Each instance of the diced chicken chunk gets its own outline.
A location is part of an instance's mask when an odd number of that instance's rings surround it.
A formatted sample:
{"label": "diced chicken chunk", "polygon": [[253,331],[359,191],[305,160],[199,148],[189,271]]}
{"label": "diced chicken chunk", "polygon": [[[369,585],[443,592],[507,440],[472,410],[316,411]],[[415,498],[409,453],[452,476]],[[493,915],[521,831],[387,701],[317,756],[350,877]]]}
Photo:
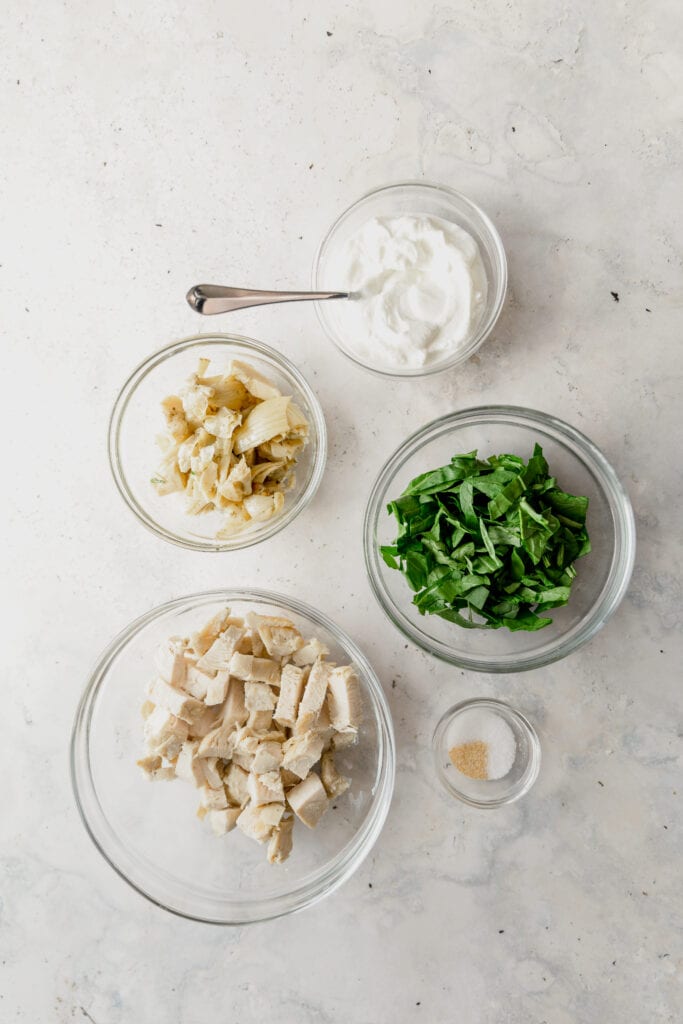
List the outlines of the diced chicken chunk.
{"label": "diced chicken chunk", "polygon": [[249,712],[246,707],[244,696],[244,685],[241,680],[231,677],[223,714],[223,722],[226,727],[231,726],[235,728],[242,726],[247,720]]}
{"label": "diced chicken chunk", "polygon": [[300,666],[312,665],[319,657],[325,657],[329,652],[329,648],[315,637],[293,654],[293,660],[295,665]]}
{"label": "diced chicken chunk", "polygon": [[150,779],[154,779],[162,768],[162,758],[158,755],[149,755],[138,760],[136,763]]}
{"label": "diced chicken chunk", "polygon": [[280,686],[281,672],[280,665],[274,661],[268,658],[253,657],[251,680],[265,683],[276,688]]}
{"label": "diced chicken chunk", "polygon": [[294,817],[285,818],[283,817],[278,825],[273,829],[267,851],[267,858],[270,863],[283,863],[289,856],[292,850],[293,842],[293,831]]}
{"label": "diced chicken chunk", "polygon": [[315,828],[328,806],[328,798],[321,780],[317,774],[311,772],[306,779],[287,792],[287,802],[299,819],[309,828]]}
{"label": "diced chicken chunk", "polygon": [[192,736],[197,739],[202,739],[217,727],[221,721],[222,711],[222,707],[220,705],[213,707],[205,707],[204,711],[197,721],[190,729]]}
{"label": "diced chicken chunk", "polygon": [[329,702],[326,696],[315,723],[314,728],[317,734],[323,739],[324,745],[324,751],[329,746],[334,735],[335,731],[331,723],[329,711]]}
{"label": "diced chicken chunk", "polygon": [[299,784],[301,780],[298,775],[288,769],[281,769],[280,774],[285,791]]}
{"label": "diced chicken chunk", "polygon": [[[218,757],[207,757],[202,759],[202,767],[207,785],[213,789],[223,789],[223,779],[222,774],[218,768]],[[196,757],[199,757],[199,752],[197,751]]]}
{"label": "diced chicken chunk", "polygon": [[202,655],[197,664],[200,669],[207,672],[215,672],[229,669],[231,659],[237,645],[242,638],[244,632],[236,626],[230,626],[214,640],[210,648]]}
{"label": "diced chicken chunk", "polygon": [[289,664],[282,668],[279,697],[275,711],[275,719],[277,723],[287,728],[293,728],[296,719],[307,676],[305,669]]}
{"label": "diced chicken chunk", "polygon": [[228,768],[224,777],[225,788],[231,803],[239,807],[244,806],[249,799],[249,795],[247,785],[249,777],[247,771],[232,762]]}
{"label": "diced chicken chunk", "polygon": [[319,657],[311,668],[299,707],[295,732],[300,733],[306,732],[314,726],[326,695],[331,671],[329,666]]}
{"label": "diced chicken chunk", "polygon": [[175,773],[177,777],[182,778],[193,783],[197,787],[204,785],[206,781],[202,760],[204,760],[197,757],[198,743],[195,741],[186,741],[183,745],[177,760],[175,767]]}
{"label": "diced chicken chunk", "polygon": [[249,776],[247,787],[252,805],[259,805],[271,803],[284,803],[284,791],[279,771],[272,771],[262,774],[256,774],[252,772]]}
{"label": "diced chicken chunk", "polygon": [[274,828],[279,824],[285,809],[284,803],[279,804],[273,803],[268,805],[255,806],[249,805],[242,811],[237,820],[237,825],[244,834],[264,844],[270,837]]}
{"label": "diced chicken chunk", "polygon": [[247,682],[244,684],[245,694],[245,702],[246,706],[249,711],[265,711],[272,710],[275,706],[276,700],[270,686],[263,682]]}
{"label": "diced chicken chunk", "polygon": [[345,733],[335,733],[330,741],[330,745],[333,750],[342,750],[350,747],[357,743],[358,739],[358,733],[356,729]]}
{"label": "diced chicken chunk", "polygon": [[182,687],[185,677],[186,665],[184,654],[187,644],[182,638],[173,637],[158,647],[156,659],[156,666],[161,678],[170,685],[176,688]]}
{"label": "diced chicken chunk", "polygon": [[209,649],[217,638],[227,626],[230,618],[230,609],[226,608],[215,615],[207,622],[203,628],[191,636],[190,641],[190,645],[199,657],[203,656]]}
{"label": "diced chicken chunk", "polygon": [[360,724],[362,715],[360,685],[358,678],[352,666],[348,665],[332,669],[329,680],[329,706],[331,721],[335,731],[343,733],[357,731]]}
{"label": "diced chicken chunk", "polygon": [[235,626],[244,632],[245,630],[245,621],[242,617],[229,614],[225,620],[225,627],[226,629],[231,626]]}
{"label": "diced chicken chunk", "polygon": [[229,667],[230,675],[244,681],[252,679],[253,667],[253,655],[235,651],[232,656]]}
{"label": "diced chicken chunk", "polygon": [[216,789],[203,785],[200,789],[200,802],[203,807],[208,810],[221,810],[228,808],[228,802],[224,788]]}
{"label": "diced chicken chunk", "polygon": [[265,732],[269,731],[272,725],[273,717],[273,709],[268,710],[257,710],[250,712],[247,724],[250,729],[254,732]]}
{"label": "diced chicken chunk", "polygon": [[235,740],[232,758],[233,762],[246,770],[250,770],[253,764],[254,758],[259,746],[260,740],[247,729],[243,728],[235,734]]}
{"label": "diced chicken chunk", "polygon": [[202,739],[198,749],[198,756],[203,757],[217,757],[228,761],[232,756],[235,740],[235,734],[232,726],[220,725],[210,732]]}
{"label": "diced chicken chunk", "polygon": [[204,700],[212,679],[211,675],[200,670],[194,665],[188,665],[183,689],[197,700]]}
{"label": "diced chicken chunk", "polygon": [[230,676],[228,670],[218,671],[216,675],[209,683],[206,694],[204,699],[207,706],[214,706],[222,704],[226,699],[228,689],[230,681]]}
{"label": "diced chicken chunk", "polygon": [[330,798],[342,795],[350,787],[350,779],[339,772],[336,766],[333,753],[329,751],[323,753],[321,763],[321,779],[326,792]]}
{"label": "diced chicken chunk", "polygon": [[252,772],[259,774],[274,771],[280,768],[283,758],[283,748],[282,743],[275,741],[263,741],[258,744],[251,767]]}
{"label": "diced chicken chunk", "polygon": [[211,828],[215,835],[220,836],[232,831],[235,827],[237,820],[242,810],[238,807],[229,807],[224,809],[211,811],[208,816]]}
{"label": "diced chicken chunk", "polygon": [[195,724],[205,711],[205,707],[203,703],[179,690],[178,691],[159,677],[152,684],[149,691],[149,697],[156,704],[166,709],[176,716],[191,725]]}
{"label": "diced chicken chunk", "polygon": [[258,631],[261,626],[265,625],[273,627],[294,628],[294,623],[288,618],[281,616],[274,616],[264,615],[254,612],[249,612],[246,617],[247,624],[252,631]]}
{"label": "diced chicken chunk", "polygon": [[152,712],[145,721],[144,734],[148,746],[153,752],[171,759],[177,757],[183,743],[188,737],[188,724],[175,716],[165,708],[155,706]]}
{"label": "diced chicken chunk", "polygon": [[249,634],[250,653],[259,658],[265,657],[267,653],[265,646],[262,641],[260,636],[257,631],[251,630]]}
{"label": "diced chicken chunk", "polygon": [[259,635],[270,657],[288,657],[303,646],[303,638],[297,629],[293,626],[275,626],[263,621],[258,628]]}
{"label": "diced chicken chunk", "polygon": [[320,758],[323,747],[323,739],[314,732],[308,732],[289,739],[283,746],[283,755],[282,767],[295,773],[301,779],[305,779],[313,766]]}

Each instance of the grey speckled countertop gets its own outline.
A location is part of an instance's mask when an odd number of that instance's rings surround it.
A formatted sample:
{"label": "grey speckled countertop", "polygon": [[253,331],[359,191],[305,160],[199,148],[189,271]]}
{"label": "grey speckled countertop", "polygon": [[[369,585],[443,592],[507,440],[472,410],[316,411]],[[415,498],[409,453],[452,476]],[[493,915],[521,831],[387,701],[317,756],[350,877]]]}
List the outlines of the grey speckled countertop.
{"label": "grey speckled countertop", "polygon": [[[305,0],[266,4],[7,0],[0,28],[0,290],[2,314],[6,602],[3,700],[0,943],[0,1020],[36,1024],[279,1020],[285,1024],[465,1021],[469,1024],[649,1024],[681,1021],[681,434],[681,128],[683,81],[681,6],[673,0],[466,2],[359,0],[326,6]],[[317,604],[356,638],[375,664],[392,706],[399,748],[397,788],[388,823],[372,855],[343,890],[308,912],[268,925],[226,931],[176,920],[142,900],[101,861],[79,823],[68,784],[67,751],[71,719],[90,664],[109,639],[136,615],[174,595],[237,582],[278,588]],[[182,302],[186,288],[199,279],[271,287],[306,286],[317,241],[340,210],[368,188],[409,177],[441,181],[472,195],[495,219],[509,253],[511,292],[495,335],[464,368],[422,383],[385,383],[354,368],[325,343],[310,307],[252,310],[220,324],[283,347],[315,385],[327,414],[331,438],[327,475],[313,505],[291,528],[258,549],[220,558],[175,550],[145,532],[122,505],[108,473],[104,441],[113,396],[132,366],[153,349],[202,326]],[[439,413],[484,401],[507,401],[552,411],[581,428],[608,454],[632,497],[640,542],[632,587],[617,615],[587,648],[551,668],[514,677],[483,677],[452,669],[405,645],[374,603],[361,562],[360,523],[370,480],[404,434]],[[539,727],[545,752],[541,778],[527,799],[495,814],[455,806],[437,789],[428,753],[434,721],[451,702],[477,693],[502,696],[526,711]]]}

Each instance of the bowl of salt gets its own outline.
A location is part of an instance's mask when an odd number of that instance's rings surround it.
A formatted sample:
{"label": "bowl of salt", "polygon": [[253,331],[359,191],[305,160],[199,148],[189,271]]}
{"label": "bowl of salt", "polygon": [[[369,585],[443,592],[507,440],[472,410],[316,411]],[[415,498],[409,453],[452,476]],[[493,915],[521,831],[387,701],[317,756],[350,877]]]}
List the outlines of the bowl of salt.
{"label": "bowl of salt", "polygon": [[528,792],[538,776],[541,758],[540,742],[532,725],[520,712],[501,701],[483,698],[463,701],[450,708],[441,718],[434,732],[433,749],[437,775],[449,794],[473,807],[494,808],[513,802]]}

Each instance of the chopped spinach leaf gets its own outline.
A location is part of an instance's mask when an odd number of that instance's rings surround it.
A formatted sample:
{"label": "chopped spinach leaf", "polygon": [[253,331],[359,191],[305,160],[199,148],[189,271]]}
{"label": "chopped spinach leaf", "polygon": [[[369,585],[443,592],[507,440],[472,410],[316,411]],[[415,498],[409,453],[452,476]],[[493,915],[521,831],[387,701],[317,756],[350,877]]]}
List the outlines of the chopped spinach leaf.
{"label": "chopped spinach leaf", "polygon": [[385,564],[403,573],[414,594],[413,601],[421,614],[435,614],[464,628],[485,628],[533,631],[544,628],[553,621],[542,613],[567,604],[576,572],[573,563],[591,550],[586,525],[588,498],[565,493],[551,474],[541,446],[536,444],[529,462],[509,453],[480,460],[476,451],[452,457],[450,464],[418,475],[386,510],[397,519],[398,530],[395,542],[380,548]]}

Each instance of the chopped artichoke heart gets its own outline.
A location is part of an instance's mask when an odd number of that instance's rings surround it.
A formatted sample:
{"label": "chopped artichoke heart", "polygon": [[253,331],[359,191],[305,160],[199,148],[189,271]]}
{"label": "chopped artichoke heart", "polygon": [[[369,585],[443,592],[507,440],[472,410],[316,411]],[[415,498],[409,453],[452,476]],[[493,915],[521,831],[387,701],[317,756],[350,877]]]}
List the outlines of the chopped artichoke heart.
{"label": "chopped artichoke heart", "polygon": [[274,384],[248,364],[235,360],[230,364],[229,374],[242,383],[248,392],[257,399],[264,400],[280,396],[280,391]]}
{"label": "chopped artichoke heart", "polygon": [[222,406],[215,415],[207,416],[204,422],[205,429],[211,434],[218,438],[225,439],[230,438],[235,429],[240,425],[242,418],[240,414]]}
{"label": "chopped artichoke heart", "polygon": [[234,449],[239,454],[256,447],[274,438],[287,433],[289,428],[287,408],[291,400],[288,396],[280,396],[276,398],[270,398],[255,406],[235,433]]}
{"label": "chopped artichoke heart", "polygon": [[216,512],[220,518],[215,535],[219,539],[229,538],[254,523],[265,522],[282,510],[285,492],[293,487],[295,463],[308,438],[309,425],[301,409],[272,382],[246,363],[233,360],[226,375],[209,375],[209,360],[203,358],[181,392],[167,396],[161,403],[167,429],[156,440],[164,458],[150,481],[158,494],[184,493],[186,511],[192,515]]}
{"label": "chopped artichoke heart", "polygon": [[283,468],[287,466],[286,459],[274,462],[264,462],[255,467],[251,473],[251,477],[254,482],[261,482],[267,477],[271,476]]}
{"label": "chopped artichoke heart", "polygon": [[307,434],[308,430],[308,422],[300,408],[295,403],[290,402],[287,411],[288,424],[291,429],[302,428]]}
{"label": "chopped artichoke heart", "polygon": [[281,491],[271,495],[255,494],[250,495],[245,498],[243,503],[245,508],[252,520],[259,522],[268,520],[282,508],[284,504],[284,496]]}

